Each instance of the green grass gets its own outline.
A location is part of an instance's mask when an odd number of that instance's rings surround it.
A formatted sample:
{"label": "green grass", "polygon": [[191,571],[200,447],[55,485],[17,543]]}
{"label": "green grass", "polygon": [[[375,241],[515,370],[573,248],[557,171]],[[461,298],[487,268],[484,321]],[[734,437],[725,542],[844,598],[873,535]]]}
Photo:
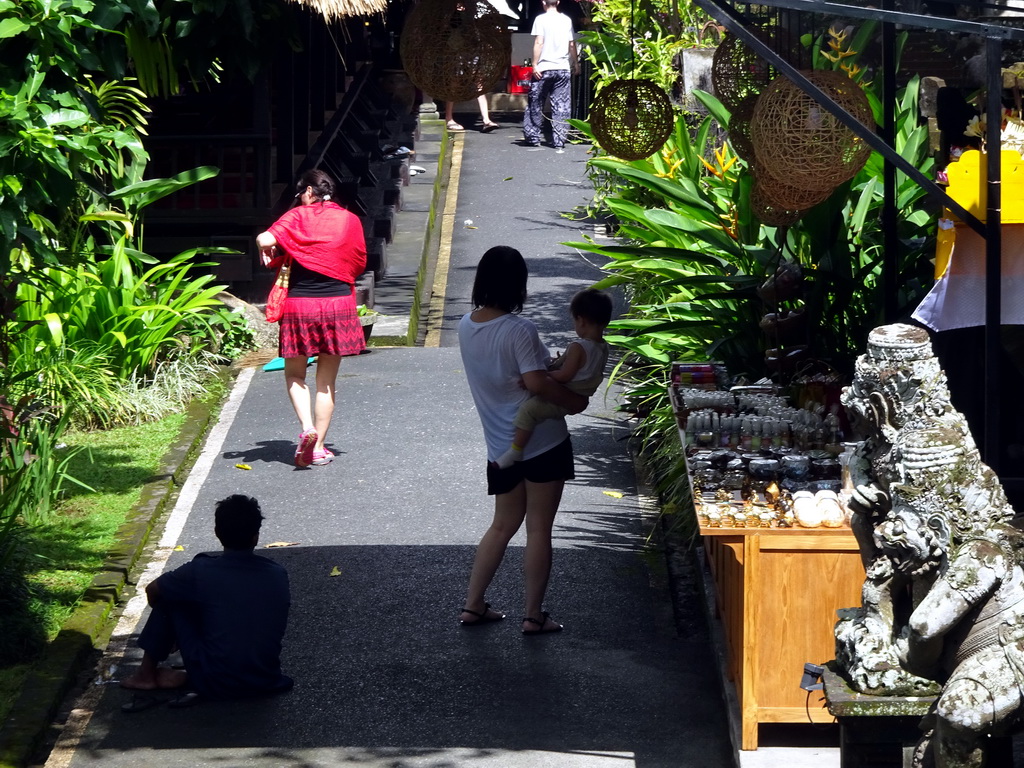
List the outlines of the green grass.
{"label": "green grass", "polygon": [[[45,642],[55,637],[61,626],[73,612],[83,594],[102,565],[115,540],[116,532],[140,498],[142,487],[162,469],[161,460],[178,436],[186,417],[183,412],[146,424],[102,431],[69,433],[64,439],[70,448],[81,447],[85,449],[72,459],[69,474],[94,489],[90,492],[69,483],[66,487],[67,493],[48,523],[26,532],[22,549],[28,553],[24,573],[26,599],[19,617],[10,619],[14,633],[22,634],[26,646],[38,654]],[[5,720],[30,669],[30,662],[0,668],[0,722]],[[225,388],[220,379],[213,379],[208,388],[208,397],[219,401]]]}

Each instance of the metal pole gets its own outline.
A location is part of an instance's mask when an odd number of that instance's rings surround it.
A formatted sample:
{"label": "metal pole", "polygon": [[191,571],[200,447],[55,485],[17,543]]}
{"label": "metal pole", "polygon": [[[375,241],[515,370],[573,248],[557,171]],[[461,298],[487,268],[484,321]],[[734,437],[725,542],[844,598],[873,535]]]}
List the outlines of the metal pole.
{"label": "metal pole", "polygon": [[[884,248],[883,277],[884,319],[887,324],[898,320],[899,264],[900,241],[898,233],[896,166],[886,158],[883,165],[883,197],[882,224]],[[895,147],[895,117],[897,64],[895,51],[896,33],[893,23],[882,22],[882,114],[881,138],[888,147]],[[892,9],[893,0],[883,0],[883,9]]]}
{"label": "metal pole", "polygon": [[1002,80],[1001,75],[1002,38],[990,37],[986,39],[987,87],[987,129],[986,133],[987,167],[986,255],[984,361],[984,460],[998,474],[1001,461],[1000,399],[1001,315],[1001,163]]}

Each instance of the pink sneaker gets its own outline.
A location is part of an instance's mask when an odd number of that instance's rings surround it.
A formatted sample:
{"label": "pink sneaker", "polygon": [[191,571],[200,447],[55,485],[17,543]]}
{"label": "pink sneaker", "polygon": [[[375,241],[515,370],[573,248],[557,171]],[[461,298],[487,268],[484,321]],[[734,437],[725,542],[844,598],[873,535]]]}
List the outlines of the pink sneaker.
{"label": "pink sneaker", "polygon": [[325,448],[323,451],[314,451],[312,455],[312,464],[314,465],[321,466],[329,464],[334,459],[334,454]]}
{"label": "pink sneaker", "polygon": [[313,450],[319,436],[315,430],[310,430],[299,434],[298,445],[295,455],[295,465],[302,468],[309,466],[313,460]]}

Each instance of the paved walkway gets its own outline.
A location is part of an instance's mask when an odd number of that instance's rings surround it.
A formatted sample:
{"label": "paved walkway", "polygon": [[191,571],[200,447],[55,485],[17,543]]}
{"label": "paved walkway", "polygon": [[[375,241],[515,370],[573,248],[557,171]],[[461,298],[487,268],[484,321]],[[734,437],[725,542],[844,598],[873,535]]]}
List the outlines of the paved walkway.
{"label": "paved walkway", "polygon": [[[383,348],[343,361],[332,445],[338,456],[330,467],[297,470],[291,465],[295,427],[279,373],[245,370],[172,515],[145,579],[218,545],[212,533],[212,503],[233,492],[258,496],[266,514],[261,543],[288,542],[295,546],[260,550],[289,568],[294,603],[282,662],[297,684],[289,695],[250,703],[206,703],[186,711],[159,708],[128,716],[118,710],[130,695],[115,685],[93,685],[77,706],[48,765],[108,768],[124,766],[368,766],[372,768],[514,766],[569,768],[733,766],[715,663],[705,636],[679,637],[658,559],[643,552],[645,528],[623,426],[610,401],[595,395],[587,412],[570,420],[577,460],[577,480],[568,485],[554,535],[556,552],[547,608],[567,627],[563,634],[538,638],[520,636],[522,539],[517,537],[488,597],[513,620],[467,632],[456,624],[475,544],[490,520],[491,505],[484,488],[482,434],[463,375],[453,329],[466,309],[477,258],[492,244],[520,247],[532,269],[527,313],[553,348],[569,339],[568,298],[601,275],[584,257],[558,243],[579,238],[581,226],[558,215],[587,199],[584,147],[531,150],[513,144],[520,132],[509,126],[490,135],[468,133],[456,141],[458,209],[447,214],[451,243],[442,242],[438,287],[445,297],[441,319],[423,348]],[[134,632],[144,601],[135,598],[115,634],[105,668],[116,681],[138,658],[130,644],[126,661],[116,654]]]}

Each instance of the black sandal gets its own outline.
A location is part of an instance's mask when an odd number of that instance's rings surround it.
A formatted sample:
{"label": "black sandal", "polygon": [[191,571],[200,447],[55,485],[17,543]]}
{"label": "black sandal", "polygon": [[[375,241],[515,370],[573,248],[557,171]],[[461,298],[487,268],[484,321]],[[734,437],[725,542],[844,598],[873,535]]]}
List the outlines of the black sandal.
{"label": "black sandal", "polygon": [[522,632],[525,635],[537,635],[561,632],[563,629],[563,625],[555,623],[553,628],[544,629],[550,616],[548,612],[543,611],[540,619],[527,616],[522,618],[522,622],[538,625],[539,629],[523,629]]}
{"label": "black sandal", "polygon": [[121,705],[120,710],[126,714],[133,714],[143,712],[164,704],[170,700],[170,697],[163,693],[155,691],[140,691],[134,692],[130,701]]}
{"label": "black sandal", "polygon": [[471,621],[459,620],[462,627],[471,627],[499,621],[504,619],[505,615],[500,613],[495,617],[488,617],[487,612],[491,607],[489,603],[485,603],[485,607],[483,612],[477,612],[465,607],[461,609],[461,613],[468,613],[478,618]]}

